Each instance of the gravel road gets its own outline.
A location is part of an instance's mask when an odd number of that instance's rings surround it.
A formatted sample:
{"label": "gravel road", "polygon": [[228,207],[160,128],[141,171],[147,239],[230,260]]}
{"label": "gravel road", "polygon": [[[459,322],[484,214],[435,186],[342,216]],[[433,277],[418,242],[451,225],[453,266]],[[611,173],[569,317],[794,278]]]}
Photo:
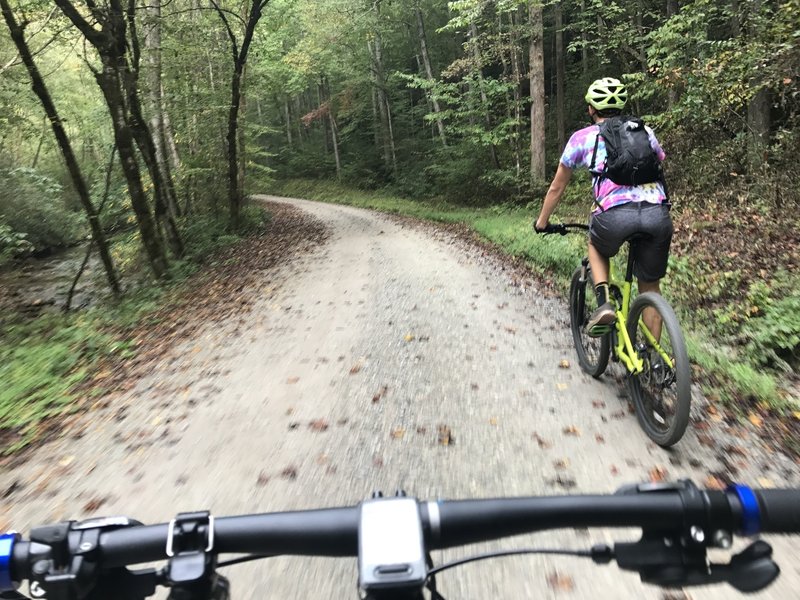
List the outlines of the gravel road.
{"label": "gravel road", "polygon": [[[582,374],[575,361],[563,300],[551,296],[482,249],[448,233],[360,209],[264,196],[261,201],[292,204],[322,222],[330,234],[326,242],[296,255],[250,290],[256,299],[251,311],[207,326],[154,363],[132,391],[115,396],[111,407],[84,417],[81,436],[65,435],[35,450],[23,464],[7,467],[0,476],[0,489],[7,490],[0,520],[22,531],[48,520],[99,514],[127,514],[146,522],[165,522],[178,511],[207,508],[217,515],[353,504],[378,489],[392,493],[399,487],[421,498],[455,498],[613,491],[620,485],[662,476],[672,479],[689,476],[702,483],[711,473],[738,471],[738,479],[751,484],[800,485],[796,463],[767,452],[747,430],[711,420],[708,429],[692,429],[674,451],[667,452],[650,443],[631,414],[621,385],[611,374],[598,381]],[[665,598],[662,591],[641,585],[637,576],[577,559],[524,557],[469,565],[442,577],[439,586],[448,599],[511,598]],[[355,560],[279,558],[229,569],[235,599],[292,598],[325,599],[356,598]],[[635,532],[570,530],[509,539],[502,545],[585,548],[598,542],[634,537]],[[784,576],[759,598],[790,598],[800,589],[800,541],[780,538],[773,540]],[[731,588],[691,590],[691,598],[731,598]],[[445,554],[448,559],[469,553],[464,550]],[[113,418],[124,406],[126,419]]]}

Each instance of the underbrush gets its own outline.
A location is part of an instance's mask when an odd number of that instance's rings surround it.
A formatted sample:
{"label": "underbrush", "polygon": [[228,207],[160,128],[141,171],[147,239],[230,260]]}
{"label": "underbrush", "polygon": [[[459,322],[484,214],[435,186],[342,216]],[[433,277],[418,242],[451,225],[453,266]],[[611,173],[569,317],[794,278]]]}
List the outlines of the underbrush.
{"label": "underbrush", "polygon": [[[675,307],[680,316],[692,361],[705,373],[701,380],[708,395],[744,412],[765,410],[797,420],[800,401],[792,389],[793,379],[797,377],[800,340],[800,282],[798,276],[776,269],[757,268],[755,273],[750,272],[752,261],[734,261],[745,250],[729,250],[738,253],[731,257],[724,256],[725,248],[720,246],[727,236],[725,230],[720,237],[704,244],[676,245],[669,274],[662,286],[663,293]],[[532,221],[538,213],[540,203],[532,203],[524,208],[511,204],[482,208],[462,207],[440,201],[415,201],[385,193],[354,190],[328,181],[290,180],[276,183],[278,194],[351,205],[441,222],[463,223],[511,255],[524,258],[532,268],[553,274],[561,290],[566,292],[573,271],[586,250],[583,236],[539,236],[532,231]],[[577,185],[570,188],[558,208],[556,221],[585,222],[590,208]],[[691,214],[676,211],[675,220],[679,230],[689,222],[704,226]],[[707,227],[724,228],[726,222],[709,210]],[[750,239],[737,239],[741,246],[749,245],[756,255],[765,254],[756,245],[750,231]],[[783,256],[773,254],[762,260],[781,260]]]}
{"label": "underbrush", "polygon": [[230,235],[225,232],[225,220],[197,214],[183,229],[186,253],[181,261],[173,261],[170,271],[171,277],[168,282],[154,282],[143,265],[143,258],[137,234],[133,233],[118,239],[113,248],[115,260],[129,282],[138,279],[121,300],[102,304],[90,309],[66,314],[44,314],[35,318],[4,318],[0,327],[0,423],[0,455],[11,454],[46,434],[53,417],[66,414],[86,405],[92,399],[78,394],[79,384],[91,375],[100,380],[94,368],[101,360],[112,356],[123,359],[133,357],[136,349],[128,337],[130,329],[148,319],[173,296],[180,293],[188,277],[221,250],[262,229],[268,217],[260,207],[254,205],[245,207],[242,215],[243,229],[241,235]]}

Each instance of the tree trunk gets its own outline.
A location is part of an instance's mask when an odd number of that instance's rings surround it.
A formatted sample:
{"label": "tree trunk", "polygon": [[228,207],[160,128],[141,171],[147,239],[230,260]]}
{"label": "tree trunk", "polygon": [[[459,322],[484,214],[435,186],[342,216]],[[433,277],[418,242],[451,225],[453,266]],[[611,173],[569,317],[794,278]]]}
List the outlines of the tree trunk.
{"label": "tree trunk", "polygon": [[[670,108],[676,104],[679,98],[679,93],[675,83],[673,81],[668,88],[668,105]],[[678,4],[678,0],[667,0],[666,5],[666,10],[667,18],[669,19],[678,14],[679,7]]]}
{"label": "tree trunk", "polygon": [[[428,80],[433,83],[434,78],[428,50],[423,18],[419,5],[416,5],[415,10],[418,28],[418,33],[422,60]],[[447,147],[444,125],[440,115],[441,111],[439,103],[437,99],[433,93],[429,92],[428,95],[434,110],[439,135],[443,146]]]}
{"label": "tree trunk", "polygon": [[534,0],[529,5],[529,13],[531,33],[529,52],[530,57],[529,68],[531,107],[531,182],[542,181],[546,178],[545,148],[545,117],[544,113],[545,103],[543,42],[543,9],[538,0]]}
{"label": "tree trunk", "polygon": [[227,14],[219,5],[216,0],[211,0],[212,5],[225,26],[230,41],[234,67],[231,86],[231,102],[228,115],[228,121],[226,139],[227,144],[228,174],[229,228],[233,231],[238,231],[240,223],[240,212],[242,200],[242,189],[240,188],[238,142],[238,121],[242,96],[242,88],[244,69],[256,26],[261,17],[268,0],[252,0],[244,31],[241,47],[239,48],[237,40],[228,20]]}
{"label": "tree trunk", "polygon": [[[381,143],[385,166],[396,174],[396,156],[391,119],[391,113],[387,93],[384,73],[382,41],[380,33],[376,28],[372,42],[369,46],[372,53],[373,62],[374,78],[376,89],[377,101],[381,125]],[[379,3],[375,2],[375,11],[379,15]]]}
{"label": "tree trunk", "polygon": [[[482,71],[482,61],[478,44],[478,33],[474,21],[470,23],[471,46],[475,72],[477,79],[484,117],[484,122],[488,133],[492,128],[488,99],[485,88]],[[490,152],[492,162],[495,168],[500,169],[500,164],[496,148],[494,144],[490,144]]]}
{"label": "tree trunk", "polygon": [[[582,44],[581,51],[581,58],[582,72],[584,80],[584,83],[588,83],[589,64],[588,43],[588,38],[585,24],[582,22],[580,35]],[[584,15],[586,10],[586,0],[580,0],[580,9],[581,15]]]}
{"label": "tree trunk", "polygon": [[0,0],[0,6],[12,39],[31,78],[33,90],[39,99],[49,120],[74,186],[88,219],[93,239],[99,250],[109,286],[116,297],[120,294],[119,280],[110,255],[109,247],[100,223],[99,216],[92,203],[88,188],[59,115],[44,81],[35,63],[24,36],[24,29],[16,21],[8,0]]}
{"label": "tree trunk", "polygon": [[556,114],[557,130],[558,148],[563,149],[566,143],[565,122],[565,95],[564,91],[565,83],[565,58],[563,36],[563,14],[562,5],[560,0],[554,3],[555,19],[555,44],[556,80]]}
{"label": "tree trunk", "polygon": [[286,134],[289,147],[291,148],[293,145],[292,136],[291,119],[291,115],[289,105],[288,97],[284,95],[283,102],[283,109],[285,121]]}
{"label": "tree trunk", "polygon": [[522,89],[523,69],[520,50],[519,30],[521,25],[519,15],[518,9],[510,14],[511,38],[511,55],[512,73],[514,85],[513,90],[514,116],[514,150],[515,166],[517,178],[520,177],[522,170],[522,154],[520,145],[520,141],[522,137]]}

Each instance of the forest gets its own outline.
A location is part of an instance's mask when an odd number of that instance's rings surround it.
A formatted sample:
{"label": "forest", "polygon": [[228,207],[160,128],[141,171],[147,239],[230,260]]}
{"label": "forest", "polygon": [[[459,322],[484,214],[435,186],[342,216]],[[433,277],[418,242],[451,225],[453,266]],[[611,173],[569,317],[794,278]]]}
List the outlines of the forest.
{"label": "forest", "polygon": [[[260,231],[269,217],[248,199],[251,194],[272,193],[350,203],[468,225],[542,272],[565,278],[582,251],[580,239],[556,244],[536,238],[530,228],[569,134],[589,123],[584,95],[589,82],[606,75],[623,79],[632,94],[628,109],[654,128],[667,154],[666,170],[676,227],[666,292],[691,332],[690,352],[709,394],[742,417],[771,423],[777,435],[800,454],[800,192],[793,173],[800,146],[800,0],[453,0],[0,0],[4,22],[0,43],[0,379],[14,382],[0,393],[0,430],[34,431],[41,418],[72,404],[74,384],[87,377],[98,357],[134,353],[125,337],[125,324],[139,319],[219,250]],[[57,302],[19,291],[15,275],[37,270],[40,260],[80,247]],[[559,217],[585,219],[591,207],[588,176],[573,182]],[[83,278],[94,280],[98,297],[84,307],[72,299]]]}

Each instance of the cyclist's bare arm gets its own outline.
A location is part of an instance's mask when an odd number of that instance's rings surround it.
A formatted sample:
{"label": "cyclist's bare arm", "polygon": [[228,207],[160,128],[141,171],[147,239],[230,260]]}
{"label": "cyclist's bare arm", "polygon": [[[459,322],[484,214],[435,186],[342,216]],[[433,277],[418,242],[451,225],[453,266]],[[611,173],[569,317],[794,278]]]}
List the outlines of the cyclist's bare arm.
{"label": "cyclist's bare arm", "polygon": [[557,171],[546,194],[542,208],[536,222],[536,229],[544,229],[547,225],[551,216],[558,204],[572,176],[572,170],[560,162]]}

